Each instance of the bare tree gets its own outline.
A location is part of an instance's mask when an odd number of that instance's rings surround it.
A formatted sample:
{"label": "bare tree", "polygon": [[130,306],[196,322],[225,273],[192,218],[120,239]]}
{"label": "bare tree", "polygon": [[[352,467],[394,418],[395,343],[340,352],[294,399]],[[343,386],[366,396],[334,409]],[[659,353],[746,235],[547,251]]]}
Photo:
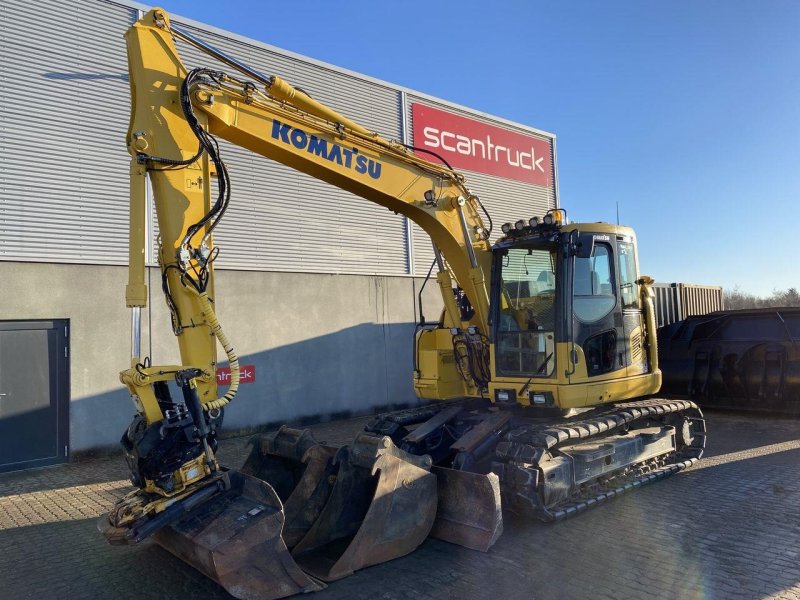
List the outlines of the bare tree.
{"label": "bare tree", "polygon": [[769,297],[761,297],[741,291],[737,286],[732,290],[724,290],[724,303],[725,309],[735,310],[735,309],[758,308],[791,307],[796,307],[800,306],[800,293],[797,289],[793,287],[786,290],[775,290]]}

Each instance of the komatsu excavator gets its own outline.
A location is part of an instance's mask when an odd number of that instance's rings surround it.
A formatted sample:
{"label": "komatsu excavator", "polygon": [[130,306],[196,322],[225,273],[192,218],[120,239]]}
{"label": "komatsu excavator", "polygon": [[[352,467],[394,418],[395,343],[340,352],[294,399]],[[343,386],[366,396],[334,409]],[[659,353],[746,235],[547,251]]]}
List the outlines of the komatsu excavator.
{"label": "komatsu excavator", "polygon": [[[128,144],[131,160],[130,271],[125,301],[132,310],[132,361],[120,378],[129,389],[138,412],[121,440],[136,490],[119,501],[99,526],[111,543],[133,544],[150,537],[240,598],[277,598],[315,590],[356,570],[408,554],[429,535],[486,552],[502,532],[502,508],[552,521],[562,519],[624,492],[687,467],[702,456],[706,436],[703,416],[693,403],[653,398],[660,385],[651,279],[638,273],[636,237],[630,228],[602,223],[570,224],[563,209],[501,226],[503,235],[492,245],[482,203],[446,161],[404,144],[380,137],[275,76],[265,76],[171,23],[165,11],[154,8],[126,32],[132,101]],[[374,418],[352,443],[337,449],[318,443],[309,432],[286,427],[255,439],[251,455],[240,470],[226,468],[217,461],[217,436],[223,408],[233,400],[239,384],[239,361],[215,314],[213,264],[218,252],[212,236],[231,199],[231,183],[216,138],[221,138],[407,216],[431,237],[444,309],[438,323],[420,323],[415,336],[414,387],[424,406]],[[159,260],[163,289],[180,349],[181,364],[156,366],[140,353],[140,315],[147,299],[144,272],[146,178],[152,185],[160,233]],[[176,40],[192,46],[231,69],[229,73],[205,67],[187,71],[176,50]],[[217,342],[223,348],[231,371],[231,386],[221,396],[216,388]],[[212,203],[211,178],[217,178],[217,195]]]}

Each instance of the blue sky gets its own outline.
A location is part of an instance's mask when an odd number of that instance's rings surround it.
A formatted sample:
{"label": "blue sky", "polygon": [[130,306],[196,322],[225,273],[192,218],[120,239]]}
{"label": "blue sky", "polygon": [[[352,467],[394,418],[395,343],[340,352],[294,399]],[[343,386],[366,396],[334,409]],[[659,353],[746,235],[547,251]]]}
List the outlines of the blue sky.
{"label": "blue sky", "polygon": [[741,1],[737,0],[535,1],[288,2],[167,0],[162,5],[171,12],[321,60],[557,134],[561,202],[575,221],[615,220],[618,201],[622,221],[638,230],[641,270],[664,282],[678,281],[718,285],[767,296],[774,289],[800,288],[800,236],[800,167],[800,2],[789,0]]}

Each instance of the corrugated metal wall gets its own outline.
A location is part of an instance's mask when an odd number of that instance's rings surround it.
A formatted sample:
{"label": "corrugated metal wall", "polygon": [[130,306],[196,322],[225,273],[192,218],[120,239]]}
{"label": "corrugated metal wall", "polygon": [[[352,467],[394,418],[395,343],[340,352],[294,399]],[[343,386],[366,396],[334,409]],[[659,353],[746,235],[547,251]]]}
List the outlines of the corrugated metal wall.
{"label": "corrugated metal wall", "polygon": [[655,301],[657,326],[662,327],[695,315],[702,315],[721,310],[724,308],[722,287],[680,283],[655,283],[653,287],[656,296]]}
{"label": "corrugated metal wall", "polygon": [[127,260],[128,226],[128,157],[124,140],[127,129],[129,97],[123,32],[137,19],[136,10],[90,0],[32,3],[19,0],[0,1],[0,118],[0,260],[125,264]]}
{"label": "corrugated metal wall", "polygon": [[724,308],[722,287],[679,283],[677,285],[681,300],[681,305],[683,309],[683,318],[696,315],[701,315],[720,310]]}
{"label": "corrugated metal wall", "polygon": [[[216,243],[222,249],[216,267],[276,271],[401,275],[407,273],[408,260],[404,219],[379,206],[309,176],[224,142],[221,152],[231,174],[233,201],[216,234]],[[276,74],[307,91],[310,95],[387,138],[399,139],[401,133],[399,95],[395,90],[236,40],[232,40],[177,22],[197,36],[268,75]],[[178,48],[186,67],[209,66],[229,70],[188,45],[179,43]]]}
{"label": "corrugated metal wall", "polygon": [[[129,97],[123,32],[138,18],[138,9],[100,0],[44,1],[32,5],[18,0],[0,2],[0,83],[3,142],[0,152],[3,184],[0,188],[0,260],[121,264],[127,263],[128,161],[124,138],[128,123]],[[399,275],[426,273],[433,255],[426,235],[419,229],[410,234],[405,219],[369,202],[225,142],[221,150],[232,175],[233,199],[215,239],[222,251],[216,266],[222,268],[306,272]],[[308,91],[311,95],[388,138],[403,138],[402,90],[395,87],[201,27],[181,24],[205,40],[267,74],[277,74]],[[556,202],[553,189],[467,172],[468,182],[487,206],[495,223],[495,237],[502,222],[543,213]],[[210,59],[182,43],[178,48],[187,66],[214,66]],[[408,95],[407,105],[419,101],[503,127],[514,128],[435,101]]]}
{"label": "corrugated metal wall", "polygon": [[675,287],[671,284],[659,284],[657,283],[652,286],[655,293],[655,303],[657,327],[661,327],[675,322],[682,319],[680,307],[679,296]]}

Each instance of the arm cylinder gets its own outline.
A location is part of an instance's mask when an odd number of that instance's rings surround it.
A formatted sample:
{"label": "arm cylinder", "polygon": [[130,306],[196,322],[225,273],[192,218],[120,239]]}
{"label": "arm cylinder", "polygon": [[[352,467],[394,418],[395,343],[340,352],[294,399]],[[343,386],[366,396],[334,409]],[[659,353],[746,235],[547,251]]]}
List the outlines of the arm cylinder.
{"label": "arm cylinder", "polygon": [[138,307],[145,307],[147,303],[147,288],[145,281],[146,194],[146,170],[144,165],[138,164],[135,158],[131,160],[130,171],[129,254],[129,264],[128,283],[126,289],[126,305],[131,308]]}
{"label": "arm cylinder", "polygon": [[130,167],[129,262],[128,283],[126,287],[126,305],[132,309],[131,318],[131,364],[134,365],[141,361],[141,308],[147,306],[147,287],[145,282],[146,206],[146,175],[144,165],[138,164],[136,160],[132,158]]}

